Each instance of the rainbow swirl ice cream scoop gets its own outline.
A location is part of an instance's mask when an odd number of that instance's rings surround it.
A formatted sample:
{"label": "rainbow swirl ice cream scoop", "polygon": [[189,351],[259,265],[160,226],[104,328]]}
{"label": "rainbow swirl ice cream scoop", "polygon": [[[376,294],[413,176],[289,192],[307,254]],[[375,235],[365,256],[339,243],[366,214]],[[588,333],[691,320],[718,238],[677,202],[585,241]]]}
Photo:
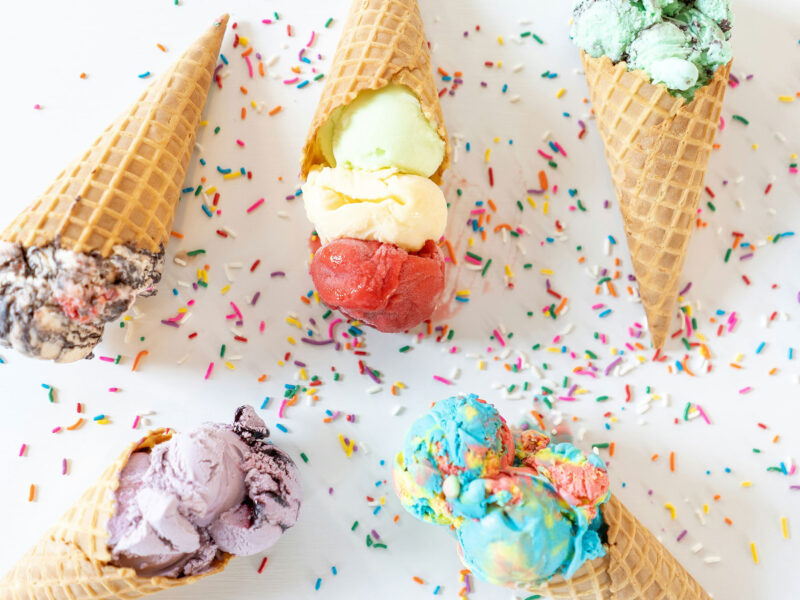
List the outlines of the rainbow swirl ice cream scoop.
{"label": "rainbow swirl ice cream scoop", "polygon": [[453,527],[462,561],[477,576],[491,583],[510,586],[538,586],[557,575],[569,578],[586,562],[605,555],[601,534],[605,524],[598,508],[610,498],[609,483],[605,465],[599,457],[585,454],[571,444],[552,444],[548,435],[534,431],[512,432],[494,407],[473,395],[442,400],[412,425],[395,463],[394,484],[403,506],[417,518]]}

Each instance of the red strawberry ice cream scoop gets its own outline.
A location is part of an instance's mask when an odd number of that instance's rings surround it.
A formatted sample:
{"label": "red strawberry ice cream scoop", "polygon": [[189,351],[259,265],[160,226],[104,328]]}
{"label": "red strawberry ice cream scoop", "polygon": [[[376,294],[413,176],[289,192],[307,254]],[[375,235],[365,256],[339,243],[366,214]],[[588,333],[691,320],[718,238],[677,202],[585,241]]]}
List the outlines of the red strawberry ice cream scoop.
{"label": "red strawberry ice cream scoop", "polygon": [[392,244],[346,238],[341,238],[327,244],[316,251],[310,269],[312,278],[321,299],[328,305],[383,332],[400,332],[410,329],[430,317],[437,305],[444,287],[444,259],[437,245],[429,239],[418,252],[408,252]]}

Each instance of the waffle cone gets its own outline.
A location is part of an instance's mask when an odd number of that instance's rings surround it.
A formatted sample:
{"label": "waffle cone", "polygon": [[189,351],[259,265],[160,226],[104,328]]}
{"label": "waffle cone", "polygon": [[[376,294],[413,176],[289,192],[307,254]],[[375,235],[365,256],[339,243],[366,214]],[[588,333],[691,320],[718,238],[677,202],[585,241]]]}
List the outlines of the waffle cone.
{"label": "waffle cone", "polygon": [[711,600],[709,596],[697,582],[643,524],[613,495],[601,510],[608,529],[607,534],[606,556],[587,562],[568,580],[557,576],[534,592],[554,600]]}
{"label": "waffle cone", "polygon": [[24,247],[40,246],[55,242],[60,248],[80,252],[96,252],[107,258],[115,245],[122,245],[155,253],[164,249],[168,240],[181,190],[228,19],[226,14],[205,32],[128,110],[118,117],[92,145],[63,171],[43,194],[22,212],[0,235],[0,240],[19,243]]}
{"label": "waffle cone", "polygon": [[116,567],[110,564],[111,556],[106,544],[109,536],[106,525],[114,512],[114,492],[119,484],[119,476],[133,451],[152,447],[169,439],[172,434],[160,428],[151,432],[140,441],[130,445],[63,516],[11,570],[0,582],[0,600],[75,600],[130,599],[174,587],[190,584],[203,577],[222,571],[231,557],[226,553],[215,567],[203,575],[183,578],[153,577],[139,577],[133,569]]}
{"label": "waffle cone", "polygon": [[654,85],[645,71],[628,71],[625,62],[613,64],[608,57],[594,58],[582,52],[582,58],[595,114],[623,219],[629,248],[654,347],[663,347],[674,315],[681,274],[696,216],[730,70],[730,64],[719,68],[709,84],[697,91],[692,102],[672,96],[663,84]]}
{"label": "waffle cone", "polygon": [[418,97],[423,114],[436,126],[439,135],[445,142],[445,154],[442,163],[431,178],[438,183],[449,164],[451,150],[432,70],[430,54],[418,5],[416,0],[353,0],[317,109],[313,118],[301,156],[301,175],[304,180],[312,166],[328,164],[318,142],[318,132],[336,109],[348,105],[362,90],[377,90],[391,83],[407,86]]}

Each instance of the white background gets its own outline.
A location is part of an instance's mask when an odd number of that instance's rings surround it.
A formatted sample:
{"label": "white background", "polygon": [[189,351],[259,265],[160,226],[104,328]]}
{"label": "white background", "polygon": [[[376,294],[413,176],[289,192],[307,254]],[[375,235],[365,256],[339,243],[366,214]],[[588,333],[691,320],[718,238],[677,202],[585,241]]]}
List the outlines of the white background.
{"label": "white background", "polygon": [[[457,392],[475,392],[496,403],[512,423],[520,423],[535,407],[551,426],[567,427],[582,448],[614,440],[615,456],[609,461],[614,490],[717,599],[800,598],[800,501],[800,479],[765,470],[800,455],[798,360],[788,361],[788,348],[800,353],[798,235],[759,247],[751,260],[722,260],[736,230],[756,246],[800,224],[800,176],[788,174],[792,152],[800,152],[800,102],[780,103],[776,97],[800,91],[800,14],[793,0],[738,0],[734,71],[743,84],[727,94],[723,130],[705,182],[716,193],[714,213],[703,198],[701,218],[709,224],[693,237],[683,281],[694,284],[686,296],[713,357],[713,372],[700,374],[701,358],[694,347],[687,362],[697,377],[668,372],[686,353],[678,337],[668,343],[666,363],[651,363],[652,351],[626,353],[623,364],[638,367],[623,376],[601,374],[630,337],[627,329],[644,318],[640,304],[629,302],[623,278],[615,283],[620,297],[594,296],[595,280],[585,267],[629,269],[629,258],[595,124],[579,142],[577,120],[589,112],[577,51],[568,40],[569,2],[448,0],[421,2],[435,67],[463,72],[464,84],[442,103],[457,157],[443,185],[451,206],[448,234],[462,258],[470,235],[465,223],[475,202],[491,197],[499,208],[492,223],[508,222],[529,231],[515,244],[490,231],[486,244],[477,239],[473,251],[494,261],[485,279],[461,267],[449,270],[449,290],[471,289],[469,304],[448,303],[443,320],[456,332],[450,344],[427,337],[406,355],[398,352],[413,336],[365,335],[366,363],[385,374],[382,392],[368,395],[372,380],[358,374],[357,355],[287,342],[302,335],[285,317],[322,320],[323,307],[299,302],[311,285],[306,269],[308,224],[299,200],[285,200],[297,187],[297,158],[322,85],[283,85],[313,30],[319,35],[308,57],[326,73],[346,10],[346,1],[219,2],[154,0],[123,2],[16,2],[4,7],[2,123],[0,221],[10,220],[149,83],[137,75],[160,72],[223,10],[264,57],[280,56],[266,78],[250,79],[230,28],[222,50],[230,60],[223,90],[212,89],[207,110],[210,124],[201,133],[186,185],[196,185],[203,174],[221,193],[222,216],[210,220],[200,211],[200,198],[184,195],[175,226],[186,238],[173,240],[159,296],[139,301],[133,342],[113,323],[96,354],[125,357],[118,366],[96,360],[63,366],[27,360],[10,351],[0,352],[0,473],[0,571],[6,571],[117,454],[141,433],[130,428],[136,415],[155,410],[148,424],[186,429],[204,420],[229,420],[236,406],[274,398],[262,413],[277,442],[297,458],[304,452],[305,501],[299,523],[270,552],[264,574],[255,573],[262,556],[237,559],[225,573],[161,598],[428,598],[439,585],[441,597],[456,598],[462,586],[454,541],[446,533],[402,513],[389,485],[389,465],[409,424],[435,400]],[[574,402],[556,402],[552,411],[532,397],[543,383],[531,369],[515,374],[502,367],[516,358],[520,350],[564,394],[563,377],[587,390]],[[295,358],[325,382],[314,405],[306,398],[277,419],[284,385],[296,383]],[[548,215],[527,205],[525,190],[537,187],[540,168],[559,189],[549,197]],[[52,428],[74,423],[76,402],[85,404],[87,418],[106,413],[112,425],[87,424],[77,431],[51,435]],[[540,311],[555,299],[544,290],[547,276],[557,292],[569,297],[569,311],[554,322]],[[547,132],[568,151],[553,171],[537,153]],[[232,341],[228,301],[243,307],[247,345]],[[176,283],[190,280],[203,260],[210,265],[210,288],[194,293]],[[720,338],[709,320],[717,309],[736,312],[740,322]],[[587,348],[598,354],[599,378],[572,375]],[[159,324],[194,298],[192,320],[177,330]],[[509,358],[500,357],[491,332],[499,326],[512,333]],[[474,582],[472,598],[509,598],[513,592]],[[185,269],[172,262],[173,253],[200,248],[208,253]],[[215,166],[251,169],[254,179],[223,181]],[[699,403],[713,422],[682,421],[686,402]],[[338,442],[339,433],[356,440],[361,448],[348,460]],[[527,380],[530,390],[508,399],[494,384],[521,386]],[[635,408],[647,398],[647,386],[662,398],[640,417]],[[225,264],[243,263],[225,297]],[[374,528],[389,550],[366,548],[365,537]],[[222,343],[239,359],[231,371],[218,358]],[[449,379],[457,367],[463,371],[451,387],[432,380],[435,373]],[[570,211],[572,187],[589,211]],[[505,288],[503,265],[513,270],[515,290]],[[49,404],[42,382],[56,387],[57,403]],[[223,240],[213,232],[224,225],[239,235]],[[780,517],[788,517],[791,539],[781,537]],[[134,355],[149,350],[136,372],[130,372]],[[409,386],[396,398],[389,393],[395,380]],[[249,216],[244,210],[262,196],[267,202]],[[604,303],[614,311],[601,320],[595,303]],[[619,242],[608,256],[603,248],[610,234]],[[336,421],[325,424],[325,410],[342,412]],[[367,495],[386,505],[375,516]],[[545,45],[519,35],[527,30],[539,34]],[[27,503],[29,484],[37,484],[36,502]],[[208,382],[202,378],[211,360],[218,364]],[[263,293],[255,308],[246,301],[258,289]],[[564,237],[548,244],[558,221]],[[275,10],[282,16],[277,24],[262,24]],[[487,166],[494,168],[495,187],[488,188]],[[249,105],[253,98],[266,108],[260,116]],[[733,113],[749,118],[749,127],[730,119]],[[60,476],[63,457],[69,458],[69,476]],[[751,560],[750,542],[755,542],[761,562]],[[762,321],[776,310],[780,314],[766,329]],[[708,504],[704,526],[694,513]],[[341,382],[332,381],[331,365],[343,373]],[[676,452],[676,470],[669,471],[669,451]],[[595,330],[608,335],[607,345],[593,338]],[[625,384],[631,387],[633,402],[625,406]],[[284,109],[272,118],[265,113],[279,103]],[[257,257],[262,263],[252,275],[247,268]],[[476,353],[489,365],[478,372]],[[741,352],[740,369],[729,367]],[[677,508],[674,521],[664,503]],[[289,365],[277,364],[291,350]],[[288,277],[269,279],[279,269]]]}

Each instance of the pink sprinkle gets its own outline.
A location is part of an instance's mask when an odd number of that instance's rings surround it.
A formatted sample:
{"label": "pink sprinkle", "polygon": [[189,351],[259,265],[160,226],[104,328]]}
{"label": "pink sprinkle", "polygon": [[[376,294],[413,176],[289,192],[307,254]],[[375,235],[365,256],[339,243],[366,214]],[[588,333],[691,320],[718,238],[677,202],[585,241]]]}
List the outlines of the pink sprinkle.
{"label": "pink sprinkle", "polygon": [[553,156],[548,154],[541,150],[537,150],[537,151],[540,155],[548,160],[552,160],[553,158]]}
{"label": "pink sprinkle", "polygon": [[701,416],[708,425],[711,425],[710,421],[708,417],[704,411],[699,405],[695,405],[695,407],[698,411]]}
{"label": "pink sprinkle", "polygon": [[236,142],[240,147],[244,147],[245,145],[246,144],[242,141],[238,139],[237,138]]}
{"label": "pink sprinkle", "polygon": [[99,359],[106,362],[114,362],[115,360],[114,358],[105,356],[100,356]]}
{"label": "pink sprinkle", "polygon": [[469,264],[482,265],[481,261],[478,260],[471,257],[467,255],[466,254],[463,258],[465,261],[471,263]]}
{"label": "pink sprinkle", "polygon": [[311,36],[308,43],[307,42],[306,47],[311,47],[315,40],[316,33],[313,31],[312,30]]}
{"label": "pink sprinkle", "polygon": [[458,347],[454,346],[450,348],[449,353],[451,354],[455,354],[457,352],[457,348]]}
{"label": "pink sprinkle", "polygon": [[236,313],[240,320],[243,320],[243,316],[242,314],[234,302],[231,301],[230,303],[232,307]]}
{"label": "pink sprinkle", "polygon": [[561,337],[560,335],[556,335],[553,339],[552,343],[554,344],[558,344],[559,340],[560,342]]}
{"label": "pink sprinkle", "polygon": [[506,345],[504,340],[502,336],[500,334],[496,328],[493,332],[494,336],[503,347]]}
{"label": "pink sprinkle", "polygon": [[140,417],[138,414],[135,419],[133,424],[132,429],[137,429],[140,422]]}
{"label": "pink sprinkle", "polygon": [[719,130],[722,131],[725,129],[725,124],[726,124],[725,120],[721,115],[720,117],[720,121]]}
{"label": "pink sprinkle", "polygon": [[572,402],[576,401],[576,398],[575,397],[567,396],[561,396],[557,399],[564,401]]}
{"label": "pink sprinkle", "polygon": [[263,19],[262,22],[264,24],[272,24],[273,21],[269,19]]}
{"label": "pink sprinkle", "polygon": [[259,328],[260,333],[263,333],[265,329],[265,322],[261,320]]}
{"label": "pink sprinkle", "polygon": [[244,57],[248,67],[249,75],[250,78],[253,78],[253,68],[249,55],[248,55]]}
{"label": "pink sprinkle", "polygon": [[752,388],[749,386],[744,388],[743,388],[740,390],[739,391],[740,394],[745,394],[750,392]]}
{"label": "pink sprinkle", "polygon": [[41,110],[42,108],[43,107],[39,104],[35,104],[33,108],[36,110]]}
{"label": "pink sprinkle", "polygon": [[342,319],[338,318],[336,319],[330,323],[328,332],[329,334],[329,339],[333,339],[334,337],[334,327],[338,324],[342,322]]}
{"label": "pink sprinkle", "polygon": [[288,85],[297,83],[300,79],[299,77],[295,77],[295,78],[288,80],[284,80],[283,83]]}
{"label": "pink sprinkle", "polygon": [[63,459],[62,460],[62,475],[67,475],[68,467],[67,459],[65,458]]}
{"label": "pink sprinkle", "polygon": [[597,310],[604,307],[604,304],[600,303],[601,304],[596,304],[591,307],[593,310]]}
{"label": "pink sprinkle", "polygon": [[284,414],[283,413],[285,408],[287,404],[287,400],[285,399],[284,399],[279,410],[278,414],[279,418],[284,418]]}
{"label": "pink sprinkle", "polygon": [[434,375],[433,378],[434,380],[438,381],[447,385],[452,385],[451,381],[447,379],[437,375]]}
{"label": "pink sprinkle", "polygon": [[562,146],[557,142],[553,141],[553,144],[560,153],[566,158],[567,158],[567,154],[564,150]]}
{"label": "pink sprinkle", "polygon": [[53,433],[58,433],[63,429],[60,426],[55,428],[50,432]]}
{"label": "pink sprinkle", "polygon": [[204,377],[205,380],[208,380],[212,372],[214,366],[214,362],[210,362]]}
{"label": "pink sprinkle", "polygon": [[115,387],[111,387],[107,390],[110,392],[118,392],[119,390],[119,388]]}
{"label": "pink sprinkle", "polygon": [[257,201],[246,210],[247,213],[250,213],[257,208],[263,204],[265,200],[264,198],[261,198]]}
{"label": "pink sprinkle", "polygon": [[483,214],[487,211],[486,210],[482,208],[478,209],[473,209],[470,211],[470,215],[474,215]]}
{"label": "pink sprinkle", "polygon": [[23,455],[25,454],[27,447],[27,445],[23,443],[20,449],[19,453],[19,457],[25,456]]}

